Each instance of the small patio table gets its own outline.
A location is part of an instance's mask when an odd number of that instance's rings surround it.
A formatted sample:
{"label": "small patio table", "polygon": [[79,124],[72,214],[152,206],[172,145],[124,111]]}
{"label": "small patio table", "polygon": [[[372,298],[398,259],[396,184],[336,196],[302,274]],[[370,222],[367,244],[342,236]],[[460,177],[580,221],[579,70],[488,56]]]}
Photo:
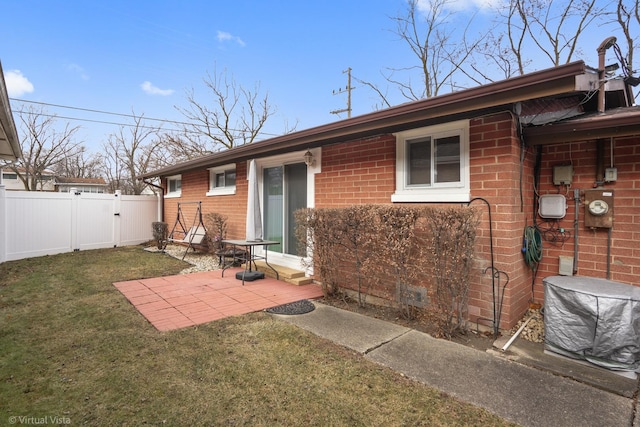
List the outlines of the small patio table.
{"label": "small patio table", "polygon": [[[222,270],[222,277],[224,277],[224,273],[226,269],[234,265],[237,260],[245,263],[245,269],[242,275],[242,285],[244,285],[245,274],[248,272],[252,272],[252,264],[257,268],[255,261],[258,260],[264,260],[266,265],[275,272],[277,280],[279,280],[279,272],[269,264],[267,258],[267,247],[271,245],[276,245],[281,243],[277,241],[263,240],[223,240],[222,243],[234,246],[233,247],[233,254],[234,252],[233,262],[224,266]],[[264,255],[255,255],[255,249],[258,246],[263,246]],[[235,255],[237,245],[245,248],[244,253],[240,251],[238,255]]]}

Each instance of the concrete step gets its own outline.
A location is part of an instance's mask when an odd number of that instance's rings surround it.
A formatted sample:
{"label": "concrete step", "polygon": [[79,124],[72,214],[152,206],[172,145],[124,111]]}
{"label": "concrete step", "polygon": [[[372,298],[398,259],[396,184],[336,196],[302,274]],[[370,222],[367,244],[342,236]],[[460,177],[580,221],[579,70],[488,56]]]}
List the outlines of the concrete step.
{"label": "concrete step", "polygon": [[[277,272],[278,270],[279,280],[298,286],[306,285],[314,282],[311,278],[305,276],[304,271],[290,268],[269,263]],[[268,267],[264,261],[262,260],[256,262],[256,266],[259,271],[264,272],[266,276],[274,278],[277,276],[272,269]]]}
{"label": "concrete step", "polygon": [[301,278],[296,278],[286,279],[285,281],[294,285],[299,286],[307,285],[313,283],[313,279],[309,277],[299,277]]}

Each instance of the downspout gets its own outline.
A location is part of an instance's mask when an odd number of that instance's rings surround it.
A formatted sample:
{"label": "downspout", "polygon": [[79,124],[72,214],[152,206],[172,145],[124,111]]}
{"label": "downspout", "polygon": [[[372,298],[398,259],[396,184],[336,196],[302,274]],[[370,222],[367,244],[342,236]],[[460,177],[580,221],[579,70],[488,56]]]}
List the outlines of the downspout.
{"label": "downspout", "polygon": [[160,200],[160,221],[164,223],[164,187],[155,184],[151,182],[144,179],[143,180],[144,183],[159,190]]}

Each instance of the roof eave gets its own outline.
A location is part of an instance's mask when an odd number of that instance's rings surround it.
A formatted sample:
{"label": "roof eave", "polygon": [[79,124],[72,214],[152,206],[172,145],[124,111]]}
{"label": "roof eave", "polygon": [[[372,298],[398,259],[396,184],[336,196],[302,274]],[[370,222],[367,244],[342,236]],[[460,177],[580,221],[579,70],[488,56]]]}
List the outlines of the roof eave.
{"label": "roof eave", "polygon": [[602,138],[636,136],[640,136],[640,107],[629,107],[613,110],[605,113],[548,125],[526,128],[523,131],[525,143],[530,146],[555,144],[591,140]]}
{"label": "roof eave", "polygon": [[22,155],[18,137],[9,102],[7,90],[1,63],[0,64],[0,159],[11,161],[19,159]]}
{"label": "roof eave", "polygon": [[406,103],[386,109],[253,143],[237,147],[140,175],[141,178],[161,177],[248,159],[326,145],[351,139],[359,139],[381,134],[397,132],[418,126],[425,126],[456,118],[469,118],[479,111],[490,111],[504,108],[518,101],[573,92],[580,89],[576,77],[585,74],[586,67],[583,61],[568,64],[481,86],[422,100]]}

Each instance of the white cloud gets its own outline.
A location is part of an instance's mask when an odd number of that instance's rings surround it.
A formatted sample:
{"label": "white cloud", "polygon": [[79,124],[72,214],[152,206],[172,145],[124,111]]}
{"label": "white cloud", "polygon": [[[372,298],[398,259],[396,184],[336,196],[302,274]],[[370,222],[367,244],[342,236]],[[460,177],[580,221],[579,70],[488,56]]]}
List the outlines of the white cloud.
{"label": "white cloud", "polygon": [[161,89],[155,86],[150,82],[148,81],[144,81],[140,86],[144,92],[151,95],[155,95],[168,96],[173,94],[175,90],[171,89]]}
{"label": "white cloud", "polygon": [[32,83],[24,76],[20,70],[10,70],[4,73],[4,77],[7,89],[8,95],[11,97],[20,97],[27,93],[31,93],[34,91],[34,87]]}
{"label": "white cloud", "polygon": [[[450,0],[444,3],[447,10],[454,11],[481,10],[488,10],[497,8],[504,3],[504,0]],[[432,0],[418,0],[418,9],[426,12],[431,9]]]}
{"label": "white cloud", "polygon": [[245,47],[246,43],[239,37],[235,36],[227,32],[221,31],[217,31],[217,40],[222,43],[227,42],[234,42],[234,41],[241,46]]}
{"label": "white cloud", "polygon": [[89,80],[89,77],[85,70],[80,66],[78,64],[72,63],[67,66],[68,70],[70,71],[78,74],[82,80]]}

